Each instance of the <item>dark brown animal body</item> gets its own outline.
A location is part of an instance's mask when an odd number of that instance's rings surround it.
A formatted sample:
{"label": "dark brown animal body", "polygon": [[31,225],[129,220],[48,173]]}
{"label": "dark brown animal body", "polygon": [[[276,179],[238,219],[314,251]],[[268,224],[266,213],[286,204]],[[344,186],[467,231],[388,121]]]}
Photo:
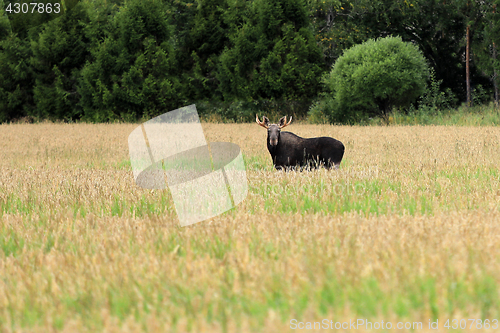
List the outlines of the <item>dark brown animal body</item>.
{"label": "dark brown animal body", "polygon": [[303,138],[298,136],[290,132],[281,132],[282,128],[290,124],[291,120],[287,123],[285,117],[281,118],[278,124],[270,124],[268,118],[264,117],[262,122],[259,121],[257,116],[256,120],[258,124],[268,129],[267,146],[272,158],[274,166],[278,170],[285,169],[295,169],[324,167],[328,169],[332,167],[338,168],[344,155],[345,148],[341,141],[329,137]]}

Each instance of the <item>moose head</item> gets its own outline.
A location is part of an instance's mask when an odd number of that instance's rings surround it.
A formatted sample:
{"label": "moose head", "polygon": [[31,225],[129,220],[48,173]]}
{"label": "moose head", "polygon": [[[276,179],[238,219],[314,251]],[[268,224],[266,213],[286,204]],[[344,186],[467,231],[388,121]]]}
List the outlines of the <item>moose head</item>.
{"label": "moose head", "polygon": [[264,116],[262,123],[259,119],[258,115],[256,115],[256,120],[257,124],[267,129],[268,131],[267,144],[273,147],[274,147],[278,145],[280,137],[281,129],[287,126],[291,123],[292,119],[292,117],[289,118],[291,119],[287,122],[286,116],[282,117],[279,121],[278,124],[270,124],[270,122],[268,118]]}

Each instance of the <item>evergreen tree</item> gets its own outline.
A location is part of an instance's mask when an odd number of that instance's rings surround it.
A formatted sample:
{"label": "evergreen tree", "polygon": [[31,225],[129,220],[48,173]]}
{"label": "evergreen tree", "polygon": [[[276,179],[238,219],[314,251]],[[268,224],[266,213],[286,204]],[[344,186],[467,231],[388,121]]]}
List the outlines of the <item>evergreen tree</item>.
{"label": "evergreen tree", "polygon": [[230,26],[237,27],[236,31],[230,38],[230,46],[225,49],[220,58],[220,65],[217,77],[220,82],[220,90],[226,100],[291,99],[310,99],[316,94],[319,86],[319,77],[322,71],[322,60],[320,51],[315,42],[309,27],[308,15],[304,2],[300,0],[258,0],[248,4],[248,16],[244,17],[241,26],[236,22],[230,22]]}
{"label": "evergreen tree", "polygon": [[193,15],[192,22],[189,32],[185,37],[184,42],[178,52],[179,59],[185,69],[183,82],[186,82],[186,94],[190,100],[195,101],[207,99],[214,100],[220,100],[220,96],[215,96],[218,86],[218,82],[216,78],[216,73],[219,56],[229,41],[229,28],[224,19],[224,14],[227,10],[227,4],[225,0],[200,0],[196,9],[196,14]]}
{"label": "evergreen tree", "polygon": [[85,28],[89,22],[86,10],[81,6],[77,6],[63,16],[45,24],[41,32],[31,37],[31,45],[33,56],[30,62],[35,78],[35,84],[33,90],[35,109],[29,114],[37,119],[55,119],[74,120],[81,118],[81,110],[78,106],[79,98],[77,91],[77,82],[81,69],[90,55],[89,48],[89,40],[86,36]]}
{"label": "evergreen tree", "polygon": [[11,28],[10,22],[6,12],[4,10],[5,6],[3,0],[0,0],[0,41],[10,35],[12,31]]}
{"label": "evergreen tree", "polygon": [[28,40],[18,38],[16,34],[11,34],[0,41],[0,123],[24,117],[33,109],[33,97],[32,93],[33,81],[32,71],[30,67],[29,60],[32,54]]}
{"label": "evergreen tree", "polygon": [[150,117],[181,106],[180,85],[178,78],[170,74],[176,70],[173,48],[170,42],[171,32],[168,25],[166,4],[158,0],[131,0],[126,2],[115,15],[109,31],[102,42],[92,50],[92,60],[82,69],[80,82],[78,90],[81,95],[81,104],[84,114],[84,119],[92,121],[111,121],[116,119],[129,120],[135,120],[141,117]]}

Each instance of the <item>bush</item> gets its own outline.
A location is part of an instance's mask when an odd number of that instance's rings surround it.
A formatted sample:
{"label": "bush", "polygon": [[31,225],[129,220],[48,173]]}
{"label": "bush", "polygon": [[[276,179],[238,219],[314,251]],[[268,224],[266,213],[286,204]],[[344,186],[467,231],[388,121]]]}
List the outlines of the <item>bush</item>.
{"label": "bush", "polygon": [[412,114],[416,113],[430,115],[435,115],[441,110],[449,109],[458,102],[450,88],[446,88],[443,92],[441,89],[442,80],[436,80],[435,75],[435,71],[431,68],[430,72],[429,81],[424,90],[421,96],[418,101],[418,108],[419,109],[415,110],[413,105],[408,108],[408,114]]}
{"label": "bush", "polygon": [[349,49],[336,61],[331,72],[324,77],[324,82],[331,92],[324,97],[331,98],[331,102],[325,104],[324,111],[332,122],[348,123],[364,121],[371,117],[379,116],[386,117],[394,107],[406,107],[416,100],[424,91],[429,73],[428,66],[424,57],[419,49],[411,43],[403,42],[400,37],[388,37],[375,40],[370,40]]}

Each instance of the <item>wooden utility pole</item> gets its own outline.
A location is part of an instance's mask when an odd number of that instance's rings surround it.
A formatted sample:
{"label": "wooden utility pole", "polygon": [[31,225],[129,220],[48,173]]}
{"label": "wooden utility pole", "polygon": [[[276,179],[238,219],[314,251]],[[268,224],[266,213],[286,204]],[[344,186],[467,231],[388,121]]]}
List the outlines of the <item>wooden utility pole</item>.
{"label": "wooden utility pole", "polygon": [[466,99],[467,107],[471,107],[471,96],[470,77],[470,65],[469,67],[470,59],[470,27],[471,26],[467,25],[466,34],[466,86],[467,94]]}

